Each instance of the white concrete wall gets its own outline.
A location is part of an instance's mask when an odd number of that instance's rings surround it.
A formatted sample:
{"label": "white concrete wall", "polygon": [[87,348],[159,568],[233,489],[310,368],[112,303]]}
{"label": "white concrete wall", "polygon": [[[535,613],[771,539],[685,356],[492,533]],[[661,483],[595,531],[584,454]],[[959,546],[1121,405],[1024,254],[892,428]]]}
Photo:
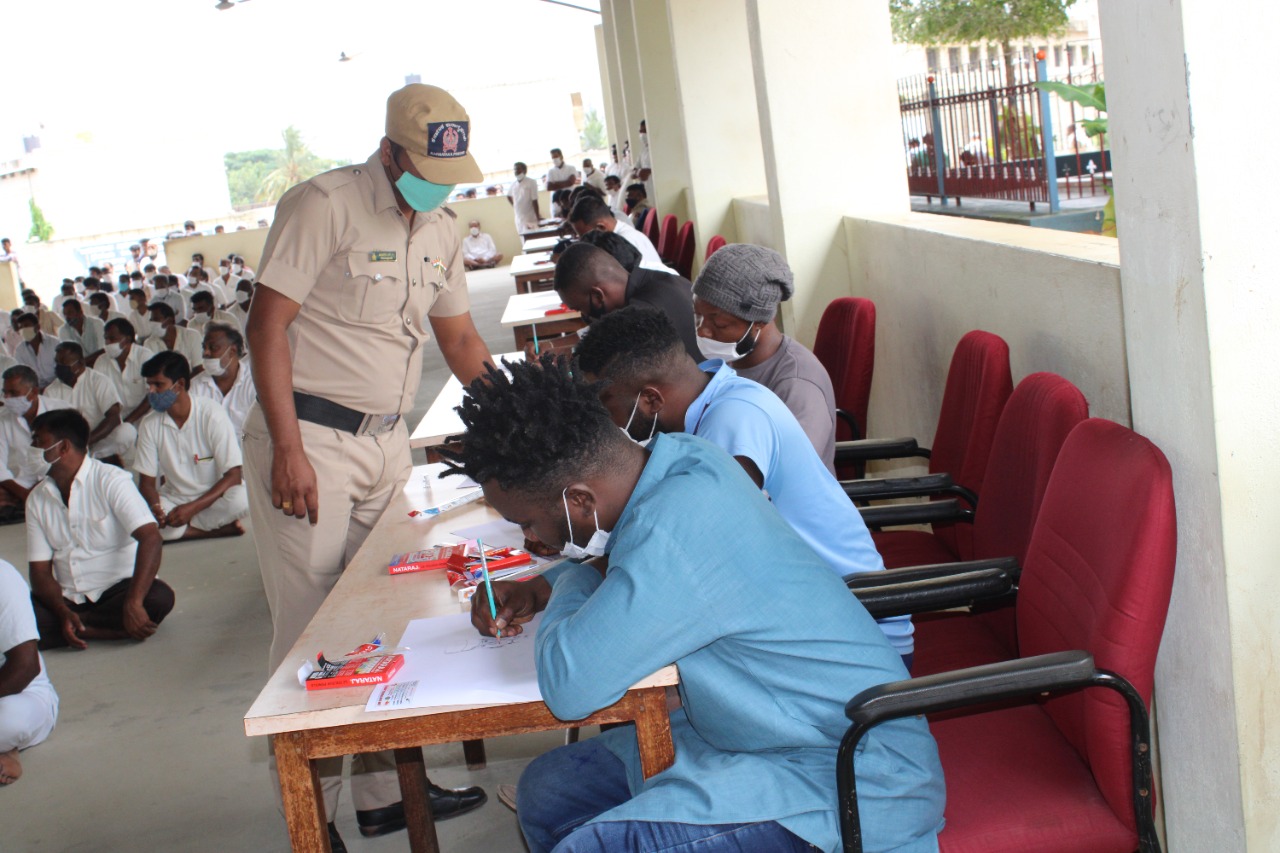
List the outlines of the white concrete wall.
{"label": "white concrete wall", "polygon": [[634,0],[637,41],[643,83],[647,128],[652,164],[652,175],[647,184],[651,202],[663,216],[674,214],[682,222],[689,218],[687,192],[690,182],[690,175],[683,115],[679,104],[673,53],[671,28],[668,21],[668,0]]}
{"label": "white concrete wall", "polygon": [[767,194],[750,197],[733,199],[732,209],[734,229],[738,238],[729,242],[751,243],[781,251],[774,231],[774,223],[770,208],[770,203]]}
{"label": "white concrete wall", "polygon": [[[1089,401],[1092,414],[1128,424],[1129,399],[1116,241],[1095,236],[920,214],[880,219],[850,217],[844,221],[851,280],[848,294],[870,298],[877,306],[876,361],[868,419],[872,436],[912,435],[931,442],[937,420],[946,373],[956,343],[968,330],[985,329],[1007,340],[1015,382],[1033,371],[1053,371],[1076,383]],[[802,328],[815,328],[821,313],[813,306],[816,315],[802,318]]]}

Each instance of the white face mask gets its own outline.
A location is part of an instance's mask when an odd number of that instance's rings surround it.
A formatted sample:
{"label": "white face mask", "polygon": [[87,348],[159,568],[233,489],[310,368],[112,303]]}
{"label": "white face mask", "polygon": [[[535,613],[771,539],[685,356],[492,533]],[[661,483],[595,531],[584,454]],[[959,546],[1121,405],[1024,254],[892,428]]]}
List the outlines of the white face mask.
{"label": "white face mask", "polygon": [[247,304],[251,298],[251,294],[244,291],[238,291],[236,295],[237,302],[242,305]]}
{"label": "white face mask", "polygon": [[50,461],[45,456],[46,452],[55,448],[63,442],[60,441],[48,448],[38,448],[30,445],[25,448],[27,455],[27,467],[38,478],[44,477],[49,471],[51,467],[58,459]]}
{"label": "white face mask", "polygon": [[210,315],[209,312],[193,312],[193,316],[192,319],[197,322],[205,322],[208,320]]}
{"label": "white face mask", "polygon": [[118,358],[122,355],[124,347],[122,343],[106,343],[104,346],[104,353],[110,358],[114,359]]}
{"label": "white face mask", "polygon": [[638,410],[638,404],[641,394],[638,393],[631,413],[628,419],[626,426],[620,429],[628,439],[642,447],[647,447],[652,441],[656,431],[657,419],[655,414],[649,435],[646,439],[642,441],[634,439],[630,433],[630,427],[635,416]]}
{"label": "white face mask", "polygon": [[598,514],[595,521],[596,529],[585,547],[576,545],[573,540],[572,524],[567,505],[567,488],[561,493],[566,512],[566,517],[569,527],[569,537],[562,549],[564,556],[570,559],[579,561],[594,557],[603,556],[606,552],[606,547],[610,536],[609,532],[601,530],[598,523]]}
{"label": "white face mask", "polygon": [[239,264],[231,264],[230,270],[232,274],[239,275],[243,269],[243,265]]}
{"label": "white face mask", "polygon": [[21,417],[26,415],[29,409],[32,404],[28,397],[24,396],[3,398],[3,405],[5,410],[16,417]]}
{"label": "white face mask", "polygon": [[471,227],[470,230],[470,235],[473,237],[479,237],[482,231],[477,227]]}
{"label": "white face mask", "polygon": [[564,162],[562,158],[553,158],[553,162],[556,168],[562,167]]}
{"label": "white face mask", "polygon": [[594,173],[595,170],[594,167],[585,167],[583,172],[587,175],[590,175]]}
{"label": "white face mask", "polygon": [[705,359],[721,359],[727,364],[732,363],[744,357],[752,351],[760,333],[758,328],[755,337],[752,341],[750,346],[745,348],[745,352],[739,352],[739,348],[747,338],[755,324],[753,322],[738,341],[726,343],[709,338],[697,337],[697,343],[700,351]]}
{"label": "white face mask", "polygon": [[227,369],[221,358],[204,358],[202,361],[205,371],[211,376],[216,378],[224,375]]}
{"label": "white face mask", "polygon": [[25,327],[20,330],[20,335],[25,342],[30,342],[34,340],[37,334],[36,329],[29,327]]}
{"label": "white face mask", "polygon": [[229,273],[229,269],[228,265],[224,264],[220,264],[218,268],[220,275],[225,276]]}

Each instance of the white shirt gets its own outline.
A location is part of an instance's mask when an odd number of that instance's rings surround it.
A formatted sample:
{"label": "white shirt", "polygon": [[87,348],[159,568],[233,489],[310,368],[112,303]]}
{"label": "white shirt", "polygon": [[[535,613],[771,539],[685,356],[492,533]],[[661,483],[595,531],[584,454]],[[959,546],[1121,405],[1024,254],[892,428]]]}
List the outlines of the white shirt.
{"label": "white shirt", "polygon": [[[228,313],[236,317],[239,322],[242,329],[247,329],[247,324],[249,312],[242,304],[237,301],[232,307],[228,309]],[[247,348],[247,340],[246,345]]]}
{"label": "white shirt", "polygon": [[[243,334],[243,327],[240,321],[234,314],[221,310],[215,310],[211,320],[198,320],[196,314],[192,313],[192,318],[188,322],[187,328],[196,332],[201,335],[202,341],[207,327],[210,323],[223,324],[230,326]],[[197,365],[192,364],[193,368]]]}
{"label": "white shirt", "polygon": [[625,202],[625,197],[624,193],[621,189],[616,193],[607,194],[607,204],[613,212],[618,221],[629,220],[629,215],[626,211],[624,206]]}
{"label": "white shirt", "polygon": [[256,391],[251,374],[250,363],[247,359],[240,359],[238,375],[228,393],[224,395],[218,386],[215,379],[206,370],[192,380],[190,395],[211,399],[222,405],[232,424],[238,438],[243,438],[244,424],[249,410],[256,399]]}
{"label": "white shirt", "polygon": [[229,471],[242,465],[242,454],[236,432],[222,406],[208,398],[191,396],[192,410],[180,429],[168,412],[150,412],[140,420],[134,469],[141,475],[165,479],[158,492],[180,503],[189,502],[207,493],[217,481]]}
{"label": "white shirt", "polygon": [[592,171],[588,174],[584,169],[583,182],[603,192],[605,191],[605,187],[604,180],[605,176],[600,169],[593,167]]}
{"label": "white shirt", "polygon": [[558,167],[553,165],[547,174],[547,183],[569,180],[567,181],[573,181],[578,174],[576,169],[565,161],[563,165]]}
{"label": "white shirt", "polygon": [[[203,337],[199,332],[185,327],[175,326],[177,332],[173,349],[181,354],[187,359],[192,370],[200,366],[203,358]],[[157,326],[143,346],[155,353],[163,352],[168,350],[161,329]]]}
{"label": "white shirt", "polygon": [[104,354],[95,362],[94,371],[100,373],[111,381],[122,403],[121,417],[125,417],[137,407],[147,395],[147,387],[141,373],[142,364],[154,354],[145,347],[136,343],[131,346],[123,371],[116,360]]}
{"label": "white shirt", "polygon": [[38,352],[32,346],[30,342],[23,341],[15,353],[15,357],[18,362],[31,368],[36,372],[41,389],[52,382],[55,377],[55,351],[57,344],[57,339],[48,334],[42,332],[40,346]]}
{"label": "white shirt", "polygon": [[81,345],[84,355],[88,356],[101,350],[104,345],[104,322],[96,317],[87,315],[83,319],[83,332],[77,332],[70,322],[66,322],[59,331],[59,340],[77,343]]}
{"label": "white shirt", "polygon": [[[26,449],[31,444],[31,428],[25,417],[18,417],[6,410],[0,413],[0,481],[14,480],[25,488],[31,488],[39,478],[34,468],[28,463]],[[70,408],[69,404],[61,400],[40,396],[37,400],[37,416],[51,410]]]}
{"label": "white shirt", "polygon": [[17,360],[13,357],[6,353],[0,351],[0,375],[9,368],[18,364]]}
{"label": "white shirt", "polygon": [[[102,423],[107,411],[113,406],[118,405],[123,409],[121,398],[109,377],[95,370],[86,369],[79,377],[74,387],[68,386],[58,378],[43,391],[45,398],[65,401],[82,414],[92,430]],[[122,411],[121,418],[126,413]]]}
{"label": "white shirt", "polygon": [[614,233],[630,242],[641,254],[640,267],[668,273],[674,275],[679,275],[679,273],[665,264],[650,240],[645,235],[623,219],[615,219]]}
{"label": "white shirt", "polygon": [[152,334],[154,330],[154,325],[149,318],[131,309],[126,317],[134,328],[137,341],[142,342],[149,338]]}
{"label": "white shirt", "polygon": [[[0,668],[5,664],[6,652],[24,643],[40,639],[27,583],[17,569],[6,561],[0,560]],[[40,670],[24,690],[22,694],[44,693],[56,702],[56,696],[47,675],[47,668],[40,656]]]}
{"label": "white shirt", "polygon": [[469,234],[462,241],[464,259],[477,261],[486,259],[497,255],[497,248],[491,236],[487,233],[482,232],[478,237],[474,237]]}
{"label": "white shirt", "polygon": [[52,561],[54,578],[59,582],[65,597],[75,602],[95,601],[108,587],[133,576],[137,544],[131,533],[148,524],[155,524],[155,519],[128,472],[86,456],[71,485],[69,505],[64,504],[58,487],[52,478],[46,478],[30,493],[26,506],[28,560],[32,562]]}
{"label": "white shirt", "polygon": [[525,175],[513,183],[507,194],[513,203],[516,227],[518,232],[522,233],[537,229],[538,219],[536,208],[538,193],[537,182]]}
{"label": "white shirt", "polygon": [[187,300],[179,290],[169,287],[162,293],[157,291],[147,305],[159,302],[169,305],[174,310],[176,321],[180,322],[188,318]]}

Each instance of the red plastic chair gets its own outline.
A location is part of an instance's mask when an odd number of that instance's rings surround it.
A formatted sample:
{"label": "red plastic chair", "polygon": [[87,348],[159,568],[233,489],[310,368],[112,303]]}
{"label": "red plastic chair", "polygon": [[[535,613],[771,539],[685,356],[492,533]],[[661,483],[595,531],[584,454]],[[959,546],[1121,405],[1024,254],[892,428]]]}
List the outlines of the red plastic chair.
{"label": "red plastic chair", "polygon": [[[933,446],[929,451],[918,451],[930,457],[930,474],[948,473],[956,486],[980,496],[997,424],[1012,390],[1008,345],[1001,337],[976,329],[968,333],[958,343],[949,368]],[[932,532],[901,530],[872,532],[878,551],[892,550],[907,562],[898,565],[918,565],[935,561],[935,543],[942,544],[950,556],[947,561],[973,559],[973,530],[970,524],[934,523]]]}
{"label": "red plastic chair", "polygon": [[[872,300],[843,296],[832,301],[823,312],[812,351],[826,369],[832,381],[837,409],[836,440],[840,441],[865,438],[870,393],[874,367],[876,310]],[[854,463],[836,466],[838,478],[845,479],[861,476],[861,466]]]}
{"label": "red plastic chair", "polygon": [[727,244],[727,242],[722,236],[717,234],[712,237],[708,243],[704,260],[710,258],[713,253]]}
{"label": "red plastic chair", "polygon": [[[1163,454],[1150,441],[1113,422],[1093,418],[1080,423],[1067,438],[1050,478],[1030,542],[1016,604],[1019,659],[882,685],[858,694],[845,709],[853,724],[842,743],[837,770],[844,851],[858,853],[862,848],[854,788],[854,749],[868,729],[889,720],[951,709],[949,718],[931,720],[947,785],[946,825],[938,840],[943,853],[1037,851],[1041,853],[1127,853],[1160,850],[1154,826],[1148,717],[1155,662],[1171,594],[1176,550],[1176,518],[1170,468]],[[960,714],[956,708],[984,704],[993,711]]]}
{"label": "red plastic chair", "polygon": [[662,260],[669,265],[673,264],[676,258],[677,242],[679,227],[678,218],[674,215],[668,214],[663,218],[660,230],[659,242],[654,243]]}
{"label": "red plastic chair", "polygon": [[680,227],[676,246],[674,266],[679,274],[687,279],[692,279],[692,267],[696,246],[693,221],[687,221]]}
{"label": "red plastic chair", "polygon": [[658,222],[659,218],[656,209],[650,208],[642,223],[640,230],[647,236],[656,248],[658,246],[660,235]]}

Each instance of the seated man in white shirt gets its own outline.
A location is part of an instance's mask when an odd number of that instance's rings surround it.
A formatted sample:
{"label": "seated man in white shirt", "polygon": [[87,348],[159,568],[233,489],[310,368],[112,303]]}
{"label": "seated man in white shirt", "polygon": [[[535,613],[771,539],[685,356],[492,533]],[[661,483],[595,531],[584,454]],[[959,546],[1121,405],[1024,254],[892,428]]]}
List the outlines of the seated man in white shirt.
{"label": "seated man in white shirt", "polygon": [[117,318],[107,322],[105,329],[105,341],[104,354],[94,366],[95,371],[102,373],[111,381],[122,403],[122,418],[125,423],[136,425],[150,409],[145,381],[141,374],[142,364],[151,357],[152,352],[137,343],[134,326],[129,320]]}
{"label": "seated man in white shirt", "polygon": [[144,345],[153,352],[175,351],[182,355],[190,365],[195,366],[195,372],[199,372],[202,357],[203,339],[201,333],[177,324],[178,317],[173,308],[163,302],[152,302],[149,307],[152,333]]}
{"label": "seated man in white shirt", "polygon": [[641,254],[640,267],[678,276],[678,273],[663,262],[652,242],[643,234],[622,218],[617,218],[605,202],[595,197],[585,196],[576,202],[570,215],[570,223],[579,237],[593,229],[615,233],[630,242]]}
{"label": "seated man in white shirt", "polygon": [[32,425],[38,415],[51,410],[69,408],[68,402],[41,396],[35,372],[25,365],[16,365],[5,370],[3,376],[3,410],[0,414],[0,523],[14,522],[21,518],[23,507],[30,491],[42,476],[39,463],[32,460],[28,451],[32,434]]}
{"label": "seated man in white shirt", "polygon": [[89,450],[93,457],[112,464],[123,465],[122,459],[131,456],[137,437],[137,431],[133,425],[123,422],[123,405],[115,386],[108,377],[94,370],[87,369],[82,346],[76,343],[64,342],[57,346],[55,370],[58,378],[44,390],[45,397],[64,400],[90,423]]}
{"label": "seated man in white shirt", "polygon": [[464,265],[467,270],[486,269],[494,267],[501,263],[504,258],[503,254],[499,253],[493,239],[488,233],[482,232],[479,220],[472,219],[469,224],[469,235],[463,238],[462,245],[464,261]]}
{"label": "seated man in white shirt", "polygon": [[192,293],[190,302],[191,310],[191,316],[186,328],[198,332],[203,338],[211,322],[240,328],[240,323],[235,316],[225,311],[216,309],[214,294],[206,289]]}
{"label": "seated man in white shirt", "polygon": [[236,284],[234,303],[228,310],[238,321],[241,329],[247,329],[248,316],[253,296],[253,283],[243,279]]}
{"label": "seated man in white shirt", "polygon": [[[125,314],[112,308],[111,300],[105,292],[98,292],[90,296],[87,301],[87,317],[98,319],[105,327],[105,323],[112,319],[121,318],[126,318]],[[105,329],[104,331],[104,345],[105,343]]]}
{"label": "seated man in white shirt", "polygon": [[238,328],[227,324],[210,323],[206,328],[204,342],[204,371],[191,382],[191,396],[206,397],[220,404],[226,412],[239,439],[243,438],[245,418],[256,397],[249,361],[244,358],[245,352],[243,337]]}
{"label": "seated man in white shirt", "polygon": [[19,364],[29,367],[35,372],[41,389],[54,380],[55,352],[57,342],[40,329],[38,317],[34,314],[28,312],[18,316],[14,322],[23,340],[15,353],[15,357]]}
{"label": "seated man in white shirt", "polygon": [[153,411],[141,419],[134,466],[140,477],[139,488],[150,507],[166,541],[242,535],[244,530],[239,520],[248,514],[247,496],[242,481],[242,455],[236,432],[222,406],[209,399],[190,395],[191,370],[185,358],[176,352],[163,352],[144,363],[142,370]]}
{"label": "seated man in white shirt", "polygon": [[[75,299],[68,299],[63,302],[64,315],[66,322],[59,331],[59,338],[63,341],[79,344],[85,354],[85,359],[91,366],[102,351],[104,345],[103,332],[104,322],[96,317],[85,315],[83,303]],[[95,290],[95,296],[102,297]]]}
{"label": "seated man in white shirt", "polygon": [[146,291],[140,287],[130,289],[127,294],[126,311],[125,317],[134,328],[137,342],[142,345],[150,337],[154,330],[151,322]]}
{"label": "seated man in white shirt", "polygon": [[35,424],[31,447],[49,473],[32,492],[27,507],[28,560],[41,649],[65,646],[83,650],[90,640],[148,639],[174,606],[174,591],[157,577],[161,559],[162,541],[153,518],[128,472],[87,457],[88,422],[75,410],[60,410],[40,415]]}
{"label": "seated man in white shirt", "polygon": [[176,317],[179,322],[187,320],[189,315],[186,297],[182,293],[176,276],[164,274],[157,274],[153,281],[154,294],[151,299],[151,305],[159,303],[168,305],[174,312]]}
{"label": "seated man in white shirt", "polygon": [[39,635],[30,593],[26,581],[10,563],[0,560],[0,785],[12,784],[21,774],[20,751],[46,740],[57,719],[58,697],[51,684],[38,646]]}

